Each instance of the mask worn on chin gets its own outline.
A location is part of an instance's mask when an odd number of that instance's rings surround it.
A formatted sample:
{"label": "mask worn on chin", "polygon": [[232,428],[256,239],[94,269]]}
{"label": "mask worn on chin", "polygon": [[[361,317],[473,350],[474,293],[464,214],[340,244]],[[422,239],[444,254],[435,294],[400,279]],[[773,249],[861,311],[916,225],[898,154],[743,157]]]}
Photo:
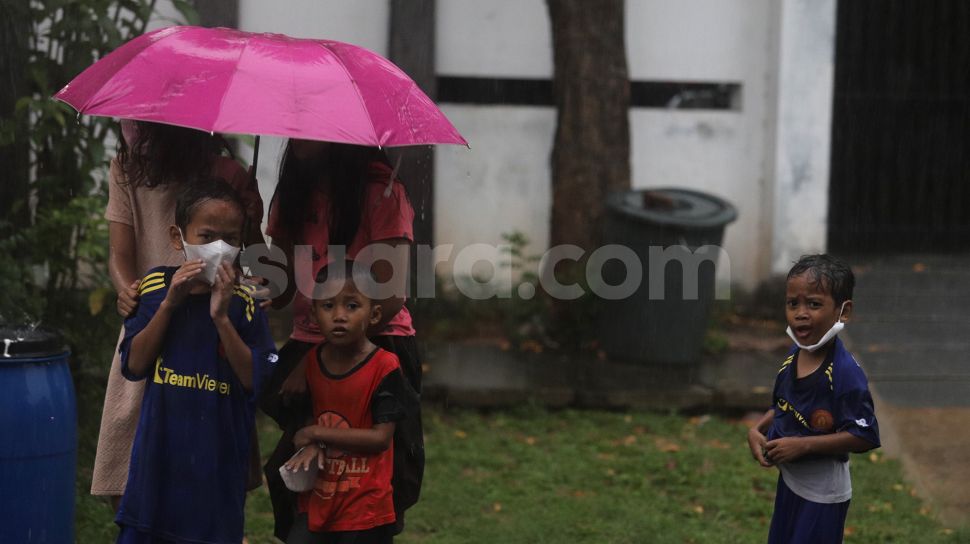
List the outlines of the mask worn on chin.
{"label": "mask worn on chin", "polygon": [[826,344],[840,332],[844,329],[845,323],[841,321],[842,313],[844,309],[845,302],[843,302],[838,319],[834,325],[826,332],[818,342],[812,345],[804,345],[800,344],[790,326],[786,329],[787,333],[799,348],[812,352],[813,352]]}
{"label": "mask worn on chin", "polygon": [[185,242],[185,238],[180,229],[178,229],[183,243],[183,250],[186,260],[191,260],[200,259],[204,262],[205,266],[203,273],[203,278],[209,285],[213,285],[217,272],[217,268],[222,261],[233,262],[241,249],[231,245],[221,240],[214,241],[207,244],[198,245]]}

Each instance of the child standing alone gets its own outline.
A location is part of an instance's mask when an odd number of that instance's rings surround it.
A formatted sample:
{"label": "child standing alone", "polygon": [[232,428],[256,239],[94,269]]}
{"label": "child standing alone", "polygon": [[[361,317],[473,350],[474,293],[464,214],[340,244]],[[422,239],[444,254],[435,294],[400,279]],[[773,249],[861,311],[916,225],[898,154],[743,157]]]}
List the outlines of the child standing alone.
{"label": "child standing alone", "polygon": [[748,433],[748,442],[753,458],[765,467],[777,466],[780,471],[769,537],[769,544],[825,544],[842,542],[845,521],[852,493],[848,454],[867,451],[880,446],[877,421],[865,374],[837,336],[851,315],[854,276],[849,266],[827,255],[803,256],[788,273],[786,285],[786,317],[789,335],[795,343],[777,375],[773,393],[773,406]]}
{"label": "child standing alone", "polygon": [[374,285],[371,273],[348,261],[331,263],[318,274],[320,296],[313,300],[312,311],[326,340],[305,356],[306,377],[312,403],[313,423],[296,432],[294,443],[301,451],[285,465],[285,470],[304,470],[314,463],[320,468],[314,488],[299,496],[297,517],[287,539],[286,544],[393,543],[395,512],[392,498],[393,444],[395,425],[406,417],[404,408],[405,380],[397,357],[372,343],[367,337],[367,330],[381,321],[382,307],[367,296],[367,285]]}
{"label": "child standing alone", "polygon": [[121,348],[121,371],[130,381],[148,378],[133,446],[127,484],[115,521],[121,526],[119,544],[182,543],[239,544],[243,537],[243,513],[252,434],[254,430],[255,391],[278,357],[263,312],[247,292],[236,284],[236,271],[232,264],[243,235],[244,209],[233,189],[220,180],[201,180],[185,186],[176,200],[175,223],[169,229],[171,245],[187,257],[181,267],[155,267],[140,281],[138,309],[126,322]]}

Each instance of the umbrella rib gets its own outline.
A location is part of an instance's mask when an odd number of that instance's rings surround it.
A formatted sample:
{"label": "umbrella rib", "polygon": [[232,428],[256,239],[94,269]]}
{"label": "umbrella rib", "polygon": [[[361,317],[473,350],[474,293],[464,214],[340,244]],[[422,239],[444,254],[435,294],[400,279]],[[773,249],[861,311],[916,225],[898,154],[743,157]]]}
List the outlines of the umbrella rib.
{"label": "umbrella rib", "polygon": [[[221,96],[219,106],[216,111],[217,112],[212,121],[210,132],[214,131],[217,122],[223,109],[222,107],[232,86],[232,84],[239,72],[240,60],[249,46],[250,40],[246,39],[243,43],[243,47],[241,49],[234,65],[235,68],[227,82],[225,89]],[[220,132],[225,132],[224,130],[220,130]]]}
{"label": "umbrella rib", "polygon": [[334,56],[338,64],[345,72],[349,81],[353,84],[355,92],[360,102],[363,109],[367,114],[366,117],[371,126],[374,136],[374,141],[377,142],[377,147],[382,147],[382,143],[379,141],[377,131],[370,113],[356,80],[344,64],[342,58],[331,49],[322,44],[319,45],[331,52]]}

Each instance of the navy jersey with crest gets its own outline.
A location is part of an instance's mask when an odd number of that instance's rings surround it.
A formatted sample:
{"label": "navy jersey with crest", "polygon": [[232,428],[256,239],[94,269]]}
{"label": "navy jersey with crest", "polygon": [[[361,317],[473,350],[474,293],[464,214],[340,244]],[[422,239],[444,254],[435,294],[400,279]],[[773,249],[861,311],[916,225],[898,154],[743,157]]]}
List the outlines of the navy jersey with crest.
{"label": "navy jersey with crest", "polygon": [[[132,452],[127,487],[115,522],[161,538],[200,543],[239,543],[243,536],[243,514],[251,438],[254,428],[255,400],[260,385],[276,362],[276,350],[263,312],[245,289],[237,286],[228,308],[228,317],[244,343],[252,350],[253,391],[245,391],[228,362],[216,328],[210,316],[210,293],[190,295],[172,313],[159,356],[146,373],[147,383]],[[121,348],[123,374],[129,379],[140,379],[129,372],[129,357],[132,338],[148,325],[167,293],[175,267],[162,267],[151,270],[140,283],[138,311],[125,321],[125,332]]]}
{"label": "navy jersey with crest", "polygon": [[[840,339],[836,336],[823,362],[815,372],[802,378],[797,378],[797,358],[799,350],[797,346],[793,348],[783,363],[777,375],[773,393],[773,403],[774,417],[767,436],[768,440],[791,436],[814,436],[846,431],[871,443],[874,448],[880,445],[877,421],[867,379],[862,369],[844,346]],[[849,456],[843,455],[840,460],[847,460]]]}

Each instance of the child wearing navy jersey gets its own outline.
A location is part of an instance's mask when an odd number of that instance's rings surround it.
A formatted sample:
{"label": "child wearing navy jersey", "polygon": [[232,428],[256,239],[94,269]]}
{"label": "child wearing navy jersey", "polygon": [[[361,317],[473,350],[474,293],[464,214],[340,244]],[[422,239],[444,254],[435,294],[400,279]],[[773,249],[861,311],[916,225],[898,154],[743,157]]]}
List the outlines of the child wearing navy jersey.
{"label": "child wearing navy jersey", "polygon": [[382,305],[368,296],[376,285],[368,269],[347,261],[331,263],[321,271],[311,310],[326,340],[305,355],[306,377],[312,405],[312,420],[295,435],[294,445],[301,450],[284,466],[284,470],[305,470],[315,464],[319,470],[313,488],[300,494],[298,504],[299,512],[286,540],[287,544],[380,544],[392,542],[396,517],[392,495],[395,426],[406,418],[405,401],[408,387],[397,356],[376,346],[366,337],[367,330],[381,321]]}
{"label": "child wearing navy jersey", "polygon": [[117,541],[122,544],[183,543],[239,544],[243,538],[243,515],[251,439],[254,428],[255,393],[277,358],[264,314],[246,289],[237,284],[233,263],[243,231],[243,207],[232,188],[220,180],[204,180],[187,185],[177,197],[175,221],[169,232],[172,245],[188,258],[180,267],[156,267],[140,282],[138,310],[125,323],[125,333],[120,347],[122,373],[130,380],[148,379],[132,451],[128,480],[115,521],[122,527]]}
{"label": "child wearing navy jersey", "polygon": [[769,544],[825,544],[842,542],[845,521],[852,493],[848,454],[867,451],[880,446],[877,421],[865,374],[837,336],[851,315],[854,276],[849,266],[827,255],[803,256],[789,272],[786,283],[786,317],[789,335],[795,343],[778,372],[773,392],[773,407],[749,430],[748,441],[752,456],[764,467],[778,466],[779,472],[774,512],[769,533]]}

